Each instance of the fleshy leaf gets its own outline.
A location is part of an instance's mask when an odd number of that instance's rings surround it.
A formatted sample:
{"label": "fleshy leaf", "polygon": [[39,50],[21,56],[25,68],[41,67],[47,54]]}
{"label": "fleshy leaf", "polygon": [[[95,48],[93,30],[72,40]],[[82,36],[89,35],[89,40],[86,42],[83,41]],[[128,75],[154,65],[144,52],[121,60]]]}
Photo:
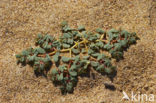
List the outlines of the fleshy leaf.
{"label": "fleshy leaf", "polygon": [[36,48],[34,52],[37,54],[40,53],[38,54],[42,54],[46,53],[45,50],[39,47],[40,48]]}
{"label": "fleshy leaf", "polygon": [[106,68],[104,69],[105,73],[111,74],[110,73],[112,72],[111,68]]}
{"label": "fleshy leaf", "polygon": [[72,76],[77,76],[77,72],[75,71],[69,71],[69,74]]}
{"label": "fleshy leaf", "polygon": [[81,31],[85,30],[85,27],[81,25],[82,26],[78,26],[78,30]]}
{"label": "fleshy leaf", "polygon": [[64,33],[63,36],[63,38],[70,38],[72,36],[68,33]]}
{"label": "fleshy leaf", "polygon": [[67,21],[63,21],[62,23],[61,21],[61,26],[63,27],[68,25],[68,22]]}
{"label": "fleshy leaf", "polygon": [[52,69],[52,75],[55,75],[59,72],[55,69],[56,68]]}
{"label": "fleshy leaf", "polygon": [[63,80],[63,73],[61,73],[58,77],[57,79],[60,81]]}
{"label": "fleshy leaf", "polygon": [[75,54],[79,54],[81,52],[77,49],[74,49],[73,47],[72,52]]}
{"label": "fleshy leaf", "polygon": [[63,58],[61,58],[64,63],[68,63],[70,60],[71,59],[63,56],[61,57]]}
{"label": "fleshy leaf", "polygon": [[91,57],[88,55],[87,56],[83,56],[83,59],[87,60]]}
{"label": "fleshy leaf", "polygon": [[104,30],[100,29],[102,28],[98,28],[97,27],[96,32],[100,34],[104,34]]}
{"label": "fleshy leaf", "polygon": [[17,53],[16,58],[20,58],[22,56],[18,54]]}
{"label": "fleshy leaf", "polygon": [[100,64],[99,63],[94,61],[91,61],[91,66],[96,67]]}
{"label": "fleshy leaf", "polygon": [[98,71],[102,71],[104,69],[104,65],[102,65],[104,64],[100,65],[95,69]]}
{"label": "fleshy leaf", "polygon": [[70,82],[69,82],[66,87],[66,89],[68,92],[72,92],[73,90],[73,84]]}
{"label": "fleshy leaf", "polygon": [[53,57],[54,62],[57,63],[59,60],[59,54],[61,53],[57,52]]}
{"label": "fleshy leaf", "polygon": [[63,43],[63,48],[69,48],[70,46],[70,45]]}
{"label": "fleshy leaf", "polygon": [[61,72],[62,72],[67,69],[66,66],[67,65],[62,65],[58,67]]}

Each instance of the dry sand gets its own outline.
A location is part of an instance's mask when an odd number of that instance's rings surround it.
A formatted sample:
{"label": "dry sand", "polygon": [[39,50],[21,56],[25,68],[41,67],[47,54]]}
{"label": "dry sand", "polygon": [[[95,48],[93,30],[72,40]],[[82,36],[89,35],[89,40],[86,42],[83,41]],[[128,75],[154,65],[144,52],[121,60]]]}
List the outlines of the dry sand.
{"label": "dry sand", "polygon": [[[120,101],[123,95],[121,91],[123,90],[129,94],[133,91],[137,93],[139,92],[145,94],[156,94],[156,25],[156,0],[0,0],[0,103],[121,103],[125,102],[129,103],[129,101]],[[23,67],[16,64],[15,54],[20,52],[27,47],[34,46],[34,41],[36,34],[41,33],[48,33],[57,37],[58,37],[60,33],[60,29],[59,25],[62,20],[66,20],[74,27],[78,25],[85,25],[88,30],[93,30],[98,27],[103,28],[107,30],[111,28],[122,28],[127,30],[131,32],[136,32],[140,39],[137,44],[130,47],[124,54],[124,59],[117,63],[117,75],[112,83],[117,90],[113,91],[105,88],[104,83],[111,82],[108,78],[99,74],[95,74],[95,79],[89,78],[78,78],[80,79],[76,88],[73,94],[61,95],[60,91],[58,87],[54,87],[50,80],[43,77],[36,77],[33,72],[32,68],[28,66]]]}

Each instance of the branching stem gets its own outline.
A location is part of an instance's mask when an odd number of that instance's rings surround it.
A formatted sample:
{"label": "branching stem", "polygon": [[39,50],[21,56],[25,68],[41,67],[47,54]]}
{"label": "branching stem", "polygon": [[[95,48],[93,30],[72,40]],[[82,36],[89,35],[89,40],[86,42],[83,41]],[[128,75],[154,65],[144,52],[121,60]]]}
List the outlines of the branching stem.
{"label": "branching stem", "polygon": [[[60,50],[60,52],[69,52],[70,53],[70,57],[72,57],[72,49],[76,47],[81,44],[84,44],[85,46],[86,51],[88,52],[88,48],[87,44],[89,41],[84,37],[82,33],[78,32],[82,35],[82,38],[83,40],[79,42],[75,42],[75,46],[74,44],[71,48],[65,49]],[[99,40],[96,40],[96,42],[101,41],[107,43],[107,40],[103,40],[104,34],[102,35],[101,36]],[[56,50],[48,54],[51,56],[53,55],[58,51],[55,49]],[[38,55],[42,57],[44,55]]]}

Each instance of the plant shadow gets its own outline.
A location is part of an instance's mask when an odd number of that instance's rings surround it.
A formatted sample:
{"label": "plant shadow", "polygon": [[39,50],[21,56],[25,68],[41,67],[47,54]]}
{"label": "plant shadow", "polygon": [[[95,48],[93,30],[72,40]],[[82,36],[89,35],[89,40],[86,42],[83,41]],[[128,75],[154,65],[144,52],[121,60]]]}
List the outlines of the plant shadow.
{"label": "plant shadow", "polygon": [[34,70],[34,73],[36,77],[42,76],[46,78],[47,78],[47,74],[50,70],[53,64],[52,62],[49,62],[49,64],[44,70],[40,71],[38,71]]}

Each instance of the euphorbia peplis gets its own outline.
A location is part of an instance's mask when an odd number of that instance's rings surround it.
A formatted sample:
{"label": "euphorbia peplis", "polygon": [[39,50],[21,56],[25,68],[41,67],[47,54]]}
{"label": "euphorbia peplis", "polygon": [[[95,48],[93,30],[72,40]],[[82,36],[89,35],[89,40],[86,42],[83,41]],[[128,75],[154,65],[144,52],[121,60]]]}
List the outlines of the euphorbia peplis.
{"label": "euphorbia peplis", "polygon": [[[112,57],[118,61],[122,59],[124,50],[128,48],[130,45],[135,43],[138,38],[135,33],[130,33],[124,30],[118,30],[112,29],[107,32],[99,28],[94,32],[86,31],[85,27],[84,26],[80,26],[76,29],[72,28],[69,27],[68,23],[64,21],[61,24],[62,31],[62,35],[57,39],[50,35],[43,35],[39,34],[36,40],[36,44],[37,48],[29,48],[16,55],[19,64],[20,63],[25,64],[29,64],[33,67],[35,72],[43,73],[47,69],[45,68],[50,68],[52,63],[56,63],[56,68],[53,68],[51,72],[51,77],[53,82],[59,85],[62,92],[63,93],[72,92],[78,80],[78,76],[82,74],[88,73],[88,70],[92,68],[101,73],[103,73],[111,75],[115,70],[115,66],[112,65],[111,61]],[[68,54],[66,53],[70,54],[67,56],[62,55],[64,54]],[[104,52],[107,52],[111,55],[105,54],[106,53]]]}

